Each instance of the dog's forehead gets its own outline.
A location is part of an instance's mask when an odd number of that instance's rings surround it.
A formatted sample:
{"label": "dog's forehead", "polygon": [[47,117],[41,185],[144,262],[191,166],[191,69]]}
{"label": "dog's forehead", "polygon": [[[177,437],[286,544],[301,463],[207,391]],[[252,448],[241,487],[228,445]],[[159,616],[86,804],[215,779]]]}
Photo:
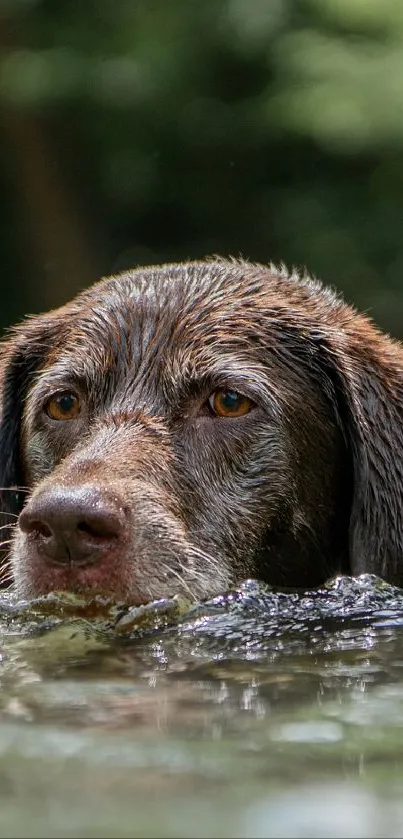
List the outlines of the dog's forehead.
{"label": "dog's forehead", "polygon": [[[248,345],[258,346],[257,336],[258,322],[255,316],[267,280],[240,265],[233,266],[228,263],[191,263],[135,271],[108,278],[87,289],[63,309],[56,313],[58,330],[55,342],[49,349],[40,379],[47,380],[51,368],[53,381],[60,384],[72,377],[85,379],[93,384],[103,382],[111,391],[138,383],[154,388],[163,380],[176,382],[206,376],[217,368],[235,371]],[[252,362],[253,351],[249,348],[248,364]]]}
{"label": "dog's forehead", "polygon": [[256,329],[258,312],[262,310],[262,301],[270,284],[255,272],[247,271],[240,266],[231,266],[218,263],[189,263],[191,264],[144,269],[110,277],[98,283],[75,299],[68,309],[67,328],[67,343],[77,347],[77,341],[91,339],[90,344],[95,340],[120,344],[120,350],[127,341],[142,351],[150,342],[164,344],[208,340],[210,335],[216,339],[220,331],[225,331],[228,340],[231,336],[236,340],[237,335],[236,326],[242,322],[244,336],[249,325]]}
{"label": "dog's forehead", "polygon": [[91,298],[102,307],[115,308],[139,315],[161,318],[166,311],[172,320],[175,316],[182,317],[210,318],[216,313],[229,315],[235,311],[258,304],[259,300],[270,290],[270,274],[266,271],[263,277],[263,272],[244,265],[219,262],[215,263],[199,263],[177,264],[140,269],[108,278],[92,287],[89,291]]}
{"label": "dog's forehead", "polygon": [[254,364],[271,365],[270,357],[287,366],[295,342],[292,336],[278,361],[278,338],[281,331],[285,338],[290,330],[309,328],[309,315],[301,319],[301,303],[317,295],[317,287],[299,282],[297,278],[264,266],[238,262],[219,261],[160,266],[132,271],[104,279],[82,293],[71,304],[55,313],[60,331],[46,359],[45,368],[52,367],[52,375],[84,377],[92,381],[108,380],[112,389],[125,382],[161,380],[161,376],[171,380],[195,379],[208,375],[215,369],[234,369],[243,363],[252,370]]}

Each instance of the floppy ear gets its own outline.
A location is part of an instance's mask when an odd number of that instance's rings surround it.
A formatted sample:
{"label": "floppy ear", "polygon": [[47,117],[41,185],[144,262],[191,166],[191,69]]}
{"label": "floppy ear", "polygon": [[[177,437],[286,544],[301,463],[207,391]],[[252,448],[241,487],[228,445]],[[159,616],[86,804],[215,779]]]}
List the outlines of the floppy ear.
{"label": "floppy ear", "polygon": [[397,585],[403,585],[403,349],[399,344],[377,330],[367,318],[356,314],[347,330],[338,330],[329,328],[311,335],[320,357],[320,366],[331,384],[336,411],[352,457],[354,482],[349,538],[351,570],[353,574],[374,573]]}
{"label": "floppy ear", "polygon": [[49,349],[53,344],[56,325],[51,316],[40,316],[28,320],[12,331],[11,336],[0,345],[0,514],[18,514],[23,504],[25,493],[19,489],[24,482],[20,453],[20,437],[21,421],[25,397],[36,372],[43,362]]}

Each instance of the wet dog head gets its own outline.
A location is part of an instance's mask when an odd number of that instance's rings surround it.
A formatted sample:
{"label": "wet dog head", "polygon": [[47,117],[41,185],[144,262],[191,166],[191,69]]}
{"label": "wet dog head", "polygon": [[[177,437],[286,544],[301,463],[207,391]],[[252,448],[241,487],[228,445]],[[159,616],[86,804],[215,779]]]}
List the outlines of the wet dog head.
{"label": "wet dog head", "polygon": [[3,400],[0,451],[0,478],[3,510],[20,515],[12,538],[11,567],[18,592],[26,597],[61,589],[79,592],[111,591],[117,598],[139,603],[181,591],[196,598],[212,594],[250,575],[288,586],[317,585],[337,570],[373,571],[395,581],[403,578],[399,563],[402,546],[402,349],[318,283],[242,262],[214,261],[143,269],[103,280],[60,309],[28,320],[15,329],[3,346]]}

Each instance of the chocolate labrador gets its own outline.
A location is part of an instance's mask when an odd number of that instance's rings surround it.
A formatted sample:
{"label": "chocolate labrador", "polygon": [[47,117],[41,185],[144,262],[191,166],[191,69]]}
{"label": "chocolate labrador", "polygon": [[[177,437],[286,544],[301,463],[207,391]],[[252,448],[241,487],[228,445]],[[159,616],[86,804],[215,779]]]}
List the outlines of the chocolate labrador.
{"label": "chocolate labrador", "polygon": [[19,596],[30,597],[61,589],[85,594],[109,590],[118,599],[137,604],[181,592],[195,599],[213,594],[249,576],[280,586],[315,587],[337,572],[371,572],[403,586],[403,348],[319,282],[277,269],[241,261],[214,260],[136,269],[101,281],[58,310],[26,320],[12,331],[2,346],[2,414],[0,456],[4,544],[8,549],[3,579],[12,578]]}

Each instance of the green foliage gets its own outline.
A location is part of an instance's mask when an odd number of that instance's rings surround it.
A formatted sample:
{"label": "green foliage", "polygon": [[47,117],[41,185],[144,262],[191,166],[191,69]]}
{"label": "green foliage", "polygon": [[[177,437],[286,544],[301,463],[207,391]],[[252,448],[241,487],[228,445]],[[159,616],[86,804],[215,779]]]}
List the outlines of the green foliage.
{"label": "green foliage", "polygon": [[[399,0],[174,0],[170,3],[134,0],[3,0],[4,33],[0,73],[0,100],[11,124],[22,118],[30,128],[38,122],[46,140],[46,166],[42,177],[34,176],[38,137],[24,128],[6,131],[1,147],[0,172],[5,198],[0,209],[4,235],[2,259],[5,277],[22,276],[16,298],[12,282],[3,321],[68,298],[76,288],[100,275],[145,262],[198,257],[208,253],[239,254],[264,261],[272,259],[304,267],[345,291],[347,297],[372,312],[382,325],[403,336],[403,242],[401,237],[403,166],[403,3]],[[60,245],[56,225],[69,231]]]}

